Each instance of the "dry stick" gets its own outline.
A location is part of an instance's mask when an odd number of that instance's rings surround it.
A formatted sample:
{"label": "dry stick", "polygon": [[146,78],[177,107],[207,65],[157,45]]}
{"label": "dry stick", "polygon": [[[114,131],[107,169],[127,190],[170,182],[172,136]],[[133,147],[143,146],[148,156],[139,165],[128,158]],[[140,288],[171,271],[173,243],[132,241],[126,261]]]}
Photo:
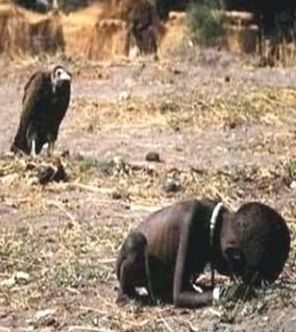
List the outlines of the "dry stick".
{"label": "dry stick", "polygon": [[189,320],[187,321],[183,319],[179,318],[177,318],[177,320],[180,324],[185,326],[188,327],[189,331],[194,332],[198,332],[199,330],[193,326],[191,322]]}
{"label": "dry stick", "polygon": [[69,326],[68,331],[71,332],[77,331],[78,332],[112,332],[115,330],[112,330],[104,328],[98,328],[90,326],[76,325],[78,326]]}
{"label": "dry stick", "polygon": [[174,332],[174,331],[165,319],[165,318],[161,316],[160,320],[162,321],[164,325],[167,329],[169,332]]}
{"label": "dry stick", "polygon": [[105,189],[94,186],[82,184],[83,183],[74,182],[66,185],[66,187],[72,188],[76,188],[85,190],[89,191],[103,194],[105,193],[109,194],[113,192],[111,191],[113,190],[106,188]]}
{"label": "dry stick", "polygon": [[51,205],[56,207],[66,215],[70,220],[73,224],[78,224],[75,217],[69,212],[66,210],[62,204],[56,201],[49,200],[47,201],[46,202],[47,205]]}
{"label": "dry stick", "polygon": [[95,261],[99,264],[112,264],[116,262],[116,259],[114,258],[107,258],[105,259],[97,260]]}
{"label": "dry stick", "polygon": [[226,202],[227,205],[232,209],[234,209],[234,205],[232,200],[230,198],[226,197],[215,187],[211,185],[210,188],[213,193],[219,196],[222,200],[222,201]]}
{"label": "dry stick", "polygon": [[103,315],[109,316],[110,314],[111,313],[103,310],[101,310],[94,308],[86,306],[80,306],[80,309],[84,311],[89,311]]}

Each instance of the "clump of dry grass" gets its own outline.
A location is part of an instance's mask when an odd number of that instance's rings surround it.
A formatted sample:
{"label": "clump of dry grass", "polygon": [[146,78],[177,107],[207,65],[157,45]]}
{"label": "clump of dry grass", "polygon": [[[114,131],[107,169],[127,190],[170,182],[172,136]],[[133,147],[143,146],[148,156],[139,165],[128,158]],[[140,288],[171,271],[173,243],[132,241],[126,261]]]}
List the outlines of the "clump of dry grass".
{"label": "clump of dry grass", "polygon": [[14,7],[7,5],[0,5],[0,32],[1,36],[0,43],[0,53],[6,54],[10,56],[15,55],[19,55],[25,52],[29,48],[30,42],[30,27],[28,22],[25,16],[21,11]]}
{"label": "clump of dry grass", "polygon": [[1,35],[0,46],[0,53],[13,57],[22,55],[26,53],[33,54],[46,52],[53,53],[64,49],[64,42],[63,31],[59,15],[54,13],[46,17],[40,16],[36,14],[29,15],[25,10],[19,9],[15,6],[7,5],[0,5],[0,31]]}
{"label": "clump of dry grass", "polygon": [[161,127],[170,127],[180,129],[195,127],[200,129],[209,128],[235,129],[244,125],[250,125],[258,123],[269,125],[275,124],[280,125],[285,125],[290,123],[290,116],[296,101],[296,92],[292,89],[259,89],[245,92],[243,86],[241,91],[230,95],[208,94],[200,93],[198,89],[188,93],[163,95],[159,98],[152,101],[146,98],[132,98],[120,101],[102,102],[95,102],[83,99],[76,101],[73,105],[74,112],[79,111],[80,116],[86,120],[82,123],[75,123],[75,125],[93,133],[103,128],[111,128],[119,125],[122,127],[128,126],[132,123],[138,126],[145,125]]}
{"label": "clump of dry grass", "polygon": [[91,32],[91,35],[89,39],[89,43],[87,47],[87,57],[92,60],[108,60],[117,58],[121,58],[127,55],[128,49],[128,32],[127,27],[125,22],[121,20],[111,19],[103,19],[97,21]]}
{"label": "clump of dry grass", "polygon": [[34,54],[45,53],[53,54],[65,50],[65,43],[63,31],[63,27],[61,22],[61,18],[58,12],[54,12],[49,16],[37,21],[30,24],[30,36],[31,40],[30,47],[30,52]]}
{"label": "clump of dry grass", "polygon": [[296,61],[296,45],[295,47],[296,37],[295,32],[293,32],[286,37],[281,38],[263,39],[258,46],[258,50],[260,57],[259,66],[268,66],[291,67],[295,65]]}

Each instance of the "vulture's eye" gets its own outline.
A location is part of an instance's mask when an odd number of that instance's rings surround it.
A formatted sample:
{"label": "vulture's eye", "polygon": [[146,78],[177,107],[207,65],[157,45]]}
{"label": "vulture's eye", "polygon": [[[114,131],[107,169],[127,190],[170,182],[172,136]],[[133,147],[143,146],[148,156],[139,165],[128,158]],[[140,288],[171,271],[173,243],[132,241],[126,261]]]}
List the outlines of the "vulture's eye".
{"label": "vulture's eye", "polygon": [[60,78],[62,74],[62,70],[60,69],[58,69],[56,73],[56,75]]}
{"label": "vulture's eye", "polygon": [[57,68],[54,73],[54,76],[55,80],[60,81],[70,81],[71,79],[71,77],[69,73],[62,68]]}

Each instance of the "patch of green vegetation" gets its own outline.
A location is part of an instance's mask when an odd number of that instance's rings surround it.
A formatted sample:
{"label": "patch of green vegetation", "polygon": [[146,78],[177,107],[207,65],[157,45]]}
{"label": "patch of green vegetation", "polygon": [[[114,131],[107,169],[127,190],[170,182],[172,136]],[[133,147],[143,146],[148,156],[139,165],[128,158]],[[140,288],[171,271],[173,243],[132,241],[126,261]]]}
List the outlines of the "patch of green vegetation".
{"label": "patch of green vegetation", "polygon": [[188,8],[187,14],[188,20],[188,24],[191,31],[193,41],[201,45],[206,46],[215,46],[221,44],[225,36],[225,19],[221,13],[214,10],[218,8],[214,0],[201,0],[197,2],[192,2]]}

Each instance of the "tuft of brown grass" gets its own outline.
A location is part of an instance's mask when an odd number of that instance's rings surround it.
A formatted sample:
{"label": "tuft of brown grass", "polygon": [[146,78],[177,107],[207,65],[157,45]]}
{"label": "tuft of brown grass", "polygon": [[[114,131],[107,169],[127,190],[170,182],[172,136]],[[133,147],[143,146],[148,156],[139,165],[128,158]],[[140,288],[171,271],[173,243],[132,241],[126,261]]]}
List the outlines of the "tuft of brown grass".
{"label": "tuft of brown grass", "polygon": [[32,14],[15,6],[9,5],[0,5],[0,31],[1,35],[0,44],[0,53],[1,53],[10,57],[20,56],[26,53],[33,54],[46,52],[53,53],[64,49],[64,42],[63,31],[59,15],[57,12],[45,17],[37,14]]}
{"label": "tuft of brown grass", "polygon": [[87,49],[87,57],[92,60],[101,60],[121,58],[128,54],[128,32],[127,27],[125,22],[121,20],[111,19],[102,19],[96,23],[92,30]]}
{"label": "tuft of brown grass", "polygon": [[30,32],[31,44],[30,51],[34,54],[43,53],[47,53],[52,54],[60,51],[64,51],[65,47],[65,43],[61,18],[58,12],[53,12],[51,15],[36,22],[32,22],[30,25]]}
{"label": "tuft of brown grass", "polygon": [[296,60],[296,38],[294,35],[288,39],[283,39],[277,43],[270,40],[262,40],[261,44],[258,46],[259,50],[260,59],[259,64],[261,66],[268,66],[272,67],[275,66],[286,67],[290,67],[295,66]]}
{"label": "tuft of brown grass", "polygon": [[30,27],[28,22],[25,16],[22,11],[15,7],[8,5],[0,5],[0,36],[1,34],[0,43],[0,53],[5,54],[9,56],[15,55],[19,55],[27,51],[30,45]]}

